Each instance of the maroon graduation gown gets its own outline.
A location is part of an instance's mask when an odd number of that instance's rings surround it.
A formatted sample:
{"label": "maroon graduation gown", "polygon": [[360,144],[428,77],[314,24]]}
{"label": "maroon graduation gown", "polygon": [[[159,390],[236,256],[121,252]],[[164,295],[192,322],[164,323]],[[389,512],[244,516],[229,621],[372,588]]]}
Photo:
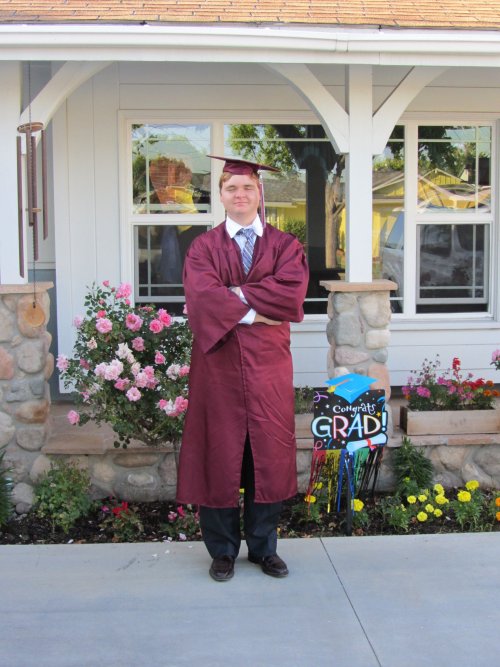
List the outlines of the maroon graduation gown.
{"label": "maroon graduation gown", "polygon": [[[187,254],[184,266],[184,281],[188,318],[194,337],[189,385],[189,403],[181,446],[177,492],[177,501],[219,508],[238,506],[242,461],[247,431],[250,437],[255,473],[255,502],[260,503],[278,502],[297,493],[296,466],[296,446],[294,426],[294,396],[290,347],[290,323],[303,320],[303,305],[308,279],[308,268],[302,247],[295,237],[266,224],[263,236],[256,238],[252,264],[248,276],[244,274],[239,247],[222,224],[193,240]],[[229,286],[241,286],[249,305],[262,315],[283,322],[276,327],[260,323],[251,325],[237,324],[249,309]]]}

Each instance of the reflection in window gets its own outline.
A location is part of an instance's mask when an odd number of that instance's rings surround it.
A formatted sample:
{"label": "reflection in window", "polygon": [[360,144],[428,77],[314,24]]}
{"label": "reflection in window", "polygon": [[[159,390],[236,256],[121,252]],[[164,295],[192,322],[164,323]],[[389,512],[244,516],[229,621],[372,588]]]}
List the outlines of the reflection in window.
{"label": "reflection in window", "polygon": [[225,126],[225,154],[275,166],[281,170],[279,174],[263,173],[268,222],[285,231],[294,233],[304,245],[310,268],[310,281],[304,308],[306,313],[326,313],[327,292],[319,285],[319,281],[343,278],[345,270],[345,240],[344,157],[335,152],[322,127],[318,125],[257,125],[242,124]]}
{"label": "reflection in window", "polygon": [[180,315],[185,301],[182,283],[182,273],[185,254],[190,244],[195,237],[206,231],[210,227],[191,225],[150,225],[135,227],[135,267],[137,303],[168,302],[168,309],[170,313]]}
{"label": "reflection in window", "polygon": [[210,212],[210,159],[205,156],[210,150],[210,127],[206,125],[197,125],[135,124],[132,128],[132,161],[133,201],[132,210],[134,214],[151,214],[174,213],[191,214]]}
{"label": "reflection in window", "polygon": [[491,205],[491,188],[490,173],[491,151],[491,127],[483,126],[420,126],[418,146],[418,196],[419,208],[433,212],[437,209],[459,211],[474,211],[489,212]]}
{"label": "reflection in window", "polygon": [[417,288],[417,312],[449,312],[453,310],[468,311],[483,311],[487,309],[488,243],[488,225],[480,224],[428,224],[417,226],[418,243],[417,273],[419,278]]}
{"label": "reflection in window", "polygon": [[403,304],[404,229],[404,126],[396,126],[393,131],[383,154],[374,156],[372,180],[373,186],[373,242],[373,279],[382,278],[392,280],[398,284],[398,289],[390,293],[392,312],[402,312]]}

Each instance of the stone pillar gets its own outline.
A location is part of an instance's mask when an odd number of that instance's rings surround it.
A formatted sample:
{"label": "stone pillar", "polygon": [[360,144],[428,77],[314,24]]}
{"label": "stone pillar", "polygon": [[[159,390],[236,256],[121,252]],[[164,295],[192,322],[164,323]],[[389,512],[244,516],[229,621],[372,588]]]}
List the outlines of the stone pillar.
{"label": "stone pillar", "polygon": [[387,280],[377,280],[369,283],[355,283],[343,281],[323,281],[319,283],[329,291],[327,337],[330,344],[327,359],[327,370],[329,379],[353,372],[376,378],[376,384],[372,385],[372,389],[385,389],[387,402],[390,398],[391,392],[389,373],[386,365],[390,335],[389,326],[391,318],[390,291],[398,288],[395,282]]}
{"label": "stone pillar", "polygon": [[[14,483],[13,498],[17,511],[21,513],[27,510],[32,502],[32,490],[33,474],[47,458],[40,451],[47,441],[49,433],[50,392],[48,382],[54,368],[54,357],[49,351],[51,339],[46,327],[49,319],[49,308],[50,302],[47,290],[53,287],[53,283],[37,283],[34,296],[34,285],[0,285],[0,447],[6,447],[5,464],[12,469],[10,474]],[[34,298],[36,305],[33,309]]]}

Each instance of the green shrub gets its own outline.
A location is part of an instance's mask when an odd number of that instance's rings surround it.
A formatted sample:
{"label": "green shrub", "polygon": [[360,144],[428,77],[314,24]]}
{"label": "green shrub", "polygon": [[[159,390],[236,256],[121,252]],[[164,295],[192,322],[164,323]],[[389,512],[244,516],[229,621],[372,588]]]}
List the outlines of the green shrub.
{"label": "green shrub", "polygon": [[393,529],[399,532],[408,532],[412,518],[411,514],[401,502],[399,498],[394,496],[382,498],[378,508],[384,524],[388,525]]}
{"label": "green shrub", "polygon": [[88,514],[94,504],[90,497],[90,478],[88,472],[64,461],[59,460],[52,464],[51,468],[40,480],[35,487],[35,511],[38,516],[46,518],[51,522],[53,531],[58,528],[66,532],[73,526],[78,519]]}
{"label": "green shrub", "polygon": [[0,527],[6,524],[12,512],[11,493],[11,479],[8,477],[9,469],[3,467],[3,461],[5,454],[5,450],[0,452]]}
{"label": "green shrub", "polygon": [[433,473],[432,463],[414,446],[409,438],[404,436],[401,447],[395,450],[394,459],[394,471],[397,485],[396,489],[398,493],[404,496],[418,492],[418,490],[427,488],[431,486]]}

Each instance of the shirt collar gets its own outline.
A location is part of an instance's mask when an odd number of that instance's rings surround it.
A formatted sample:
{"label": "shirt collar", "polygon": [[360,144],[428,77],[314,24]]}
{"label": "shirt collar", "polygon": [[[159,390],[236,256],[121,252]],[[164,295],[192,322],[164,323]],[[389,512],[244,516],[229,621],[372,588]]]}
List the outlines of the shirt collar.
{"label": "shirt collar", "polygon": [[257,214],[254,220],[250,226],[244,227],[239,224],[233,220],[229,217],[226,217],[225,226],[226,224],[226,230],[231,239],[243,228],[252,228],[255,234],[260,237],[263,235],[263,227],[262,223],[258,214]]}

